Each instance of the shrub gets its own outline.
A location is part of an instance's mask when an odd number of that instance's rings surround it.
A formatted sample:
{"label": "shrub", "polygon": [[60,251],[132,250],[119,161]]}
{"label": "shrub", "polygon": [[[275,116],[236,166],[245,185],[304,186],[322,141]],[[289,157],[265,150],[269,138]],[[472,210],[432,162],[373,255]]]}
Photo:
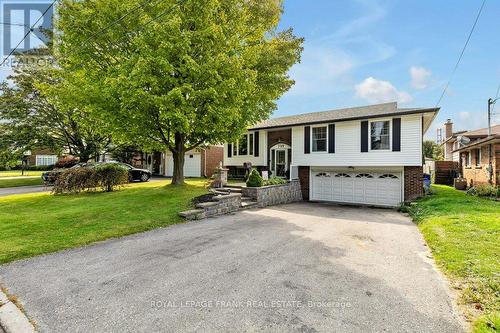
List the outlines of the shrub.
{"label": "shrub", "polygon": [[97,174],[95,169],[91,168],[77,168],[73,169],[68,169],[58,174],[55,180],[53,192],[57,194],[68,193],[79,193],[83,191],[94,190],[99,184]]}
{"label": "shrub", "polygon": [[246,182],[247,187],[262,187],[264,183],[264,180],[256,169],[252,169],[252,170],[250,173]]}
{"label": "shrub", "polygon": [[99,184],[104,191],[108,192],[112,192],[117,187],[124,184],[128,183],[129,179],[129,174],[127,169],[121,165],[109,163],[107,164],[98,165],[95,170]]}
{"label": "shrub", "polygon": [[278,185],[287,184],[288,182],[287,180],[279,177],[273,176],[268,180],[263,183],[266,185]]}
{"label": "shrub", "polygon": [[74,157],[67,156],[63,158],[62,158],[55,164],[55,168],[70,168],[78,164],[78,159]]}
{"label": "shrub", "polygon": [[500,191],[500,187],[496,187],[488,184],[482,184],[468,189],[467,194],[469,195],[485,197],[499,197]]}

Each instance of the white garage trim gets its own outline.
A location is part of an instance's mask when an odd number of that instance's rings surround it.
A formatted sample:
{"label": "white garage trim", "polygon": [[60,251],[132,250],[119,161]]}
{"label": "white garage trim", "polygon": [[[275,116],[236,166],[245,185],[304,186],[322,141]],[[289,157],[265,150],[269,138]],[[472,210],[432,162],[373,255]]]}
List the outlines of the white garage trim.
{"label": "white garage trim", "polygon": [[381,206],[396,207],[403,201],[403,187],[404,181],[402,168],[363,168],[345,169],[321,167],[314,167],[310,169],[310,200],[315,201],[323,201],[356,204]]}

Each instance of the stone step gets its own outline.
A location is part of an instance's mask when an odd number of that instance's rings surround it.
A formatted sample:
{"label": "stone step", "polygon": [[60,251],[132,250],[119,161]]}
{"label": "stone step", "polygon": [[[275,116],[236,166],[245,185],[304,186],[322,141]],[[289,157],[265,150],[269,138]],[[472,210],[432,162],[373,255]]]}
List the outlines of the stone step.
{"label": "stone step", "polygon": [[243,191],[241,190],[243,189],[239,188],[234,187],[234,188],[225,187],[223,188],[218,188],[217,191],[231,193],[240,193]]}
{"label": "stone step", "polygon": [[254,199],[250,197],[246,197],[242,196],[241,199],[242,202],[255,202],[255,200]]}
{"label": "stone step", "polygon": [[241,204],[240,208],[241,210],[253,208],[256,208],[258,204],[257,202],[249,201],[246,202],[242,201]]}
{"label": "stone step", "polygon": [[225,188],[238,189],[240,189],[244,186],[240,185],[232,184],[227,184],[226,183]]}
{"label": "stone step", "polygon": [[194,220],[203,219],[205,216],[205,210],[203,209],[194,209],[190,210],[178,213],[180,215],[179,216],[183,217],[187,220]]}

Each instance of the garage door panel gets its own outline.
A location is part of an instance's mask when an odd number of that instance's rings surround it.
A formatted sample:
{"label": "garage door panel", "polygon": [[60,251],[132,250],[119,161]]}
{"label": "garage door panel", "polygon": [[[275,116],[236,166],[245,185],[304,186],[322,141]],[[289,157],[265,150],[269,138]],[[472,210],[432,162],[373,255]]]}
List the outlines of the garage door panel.
{"label": "garage door panel", "polygon": [[312,173],[313,178],[311,192],[311,198],[315,200],[367,204],[380,205],[387,206],[397,206],[401,200],[401,173],[353,172],[351,171],[339,172],[316,171]]}

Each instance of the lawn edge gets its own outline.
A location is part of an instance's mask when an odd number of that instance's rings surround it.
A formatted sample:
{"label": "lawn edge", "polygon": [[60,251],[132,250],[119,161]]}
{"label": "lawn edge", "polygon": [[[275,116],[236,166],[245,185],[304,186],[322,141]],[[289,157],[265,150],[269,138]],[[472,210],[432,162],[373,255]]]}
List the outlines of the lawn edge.
{"label": "lawn edge", "polygon": [[439,279],[443,286],[446,293],[451,300],[450,304],[453,312],[453,315],[466,332],[471,332],[473,322],[467,317],[463,307],[459,302],[460,294],[458,290],[453,287],[453,277],[448,274],[438,263],[435,258],[431,248],[427,242],[425,235],[421,231],[417,223],[411,214],[405,214],[411,219],[419,232],[420,237],[426,249],[425,253],[422,253],[422,259],[429,264],[439,277]]}
{"label": "lawn edge", "polygon": [[23,310],[16,301],[12,301],[12,296],[8,296],[5,288],[1,287],[0,290],[0,327],[7,333],[27,333],[36,332],[35,328],[24,312],[24,308]]}

